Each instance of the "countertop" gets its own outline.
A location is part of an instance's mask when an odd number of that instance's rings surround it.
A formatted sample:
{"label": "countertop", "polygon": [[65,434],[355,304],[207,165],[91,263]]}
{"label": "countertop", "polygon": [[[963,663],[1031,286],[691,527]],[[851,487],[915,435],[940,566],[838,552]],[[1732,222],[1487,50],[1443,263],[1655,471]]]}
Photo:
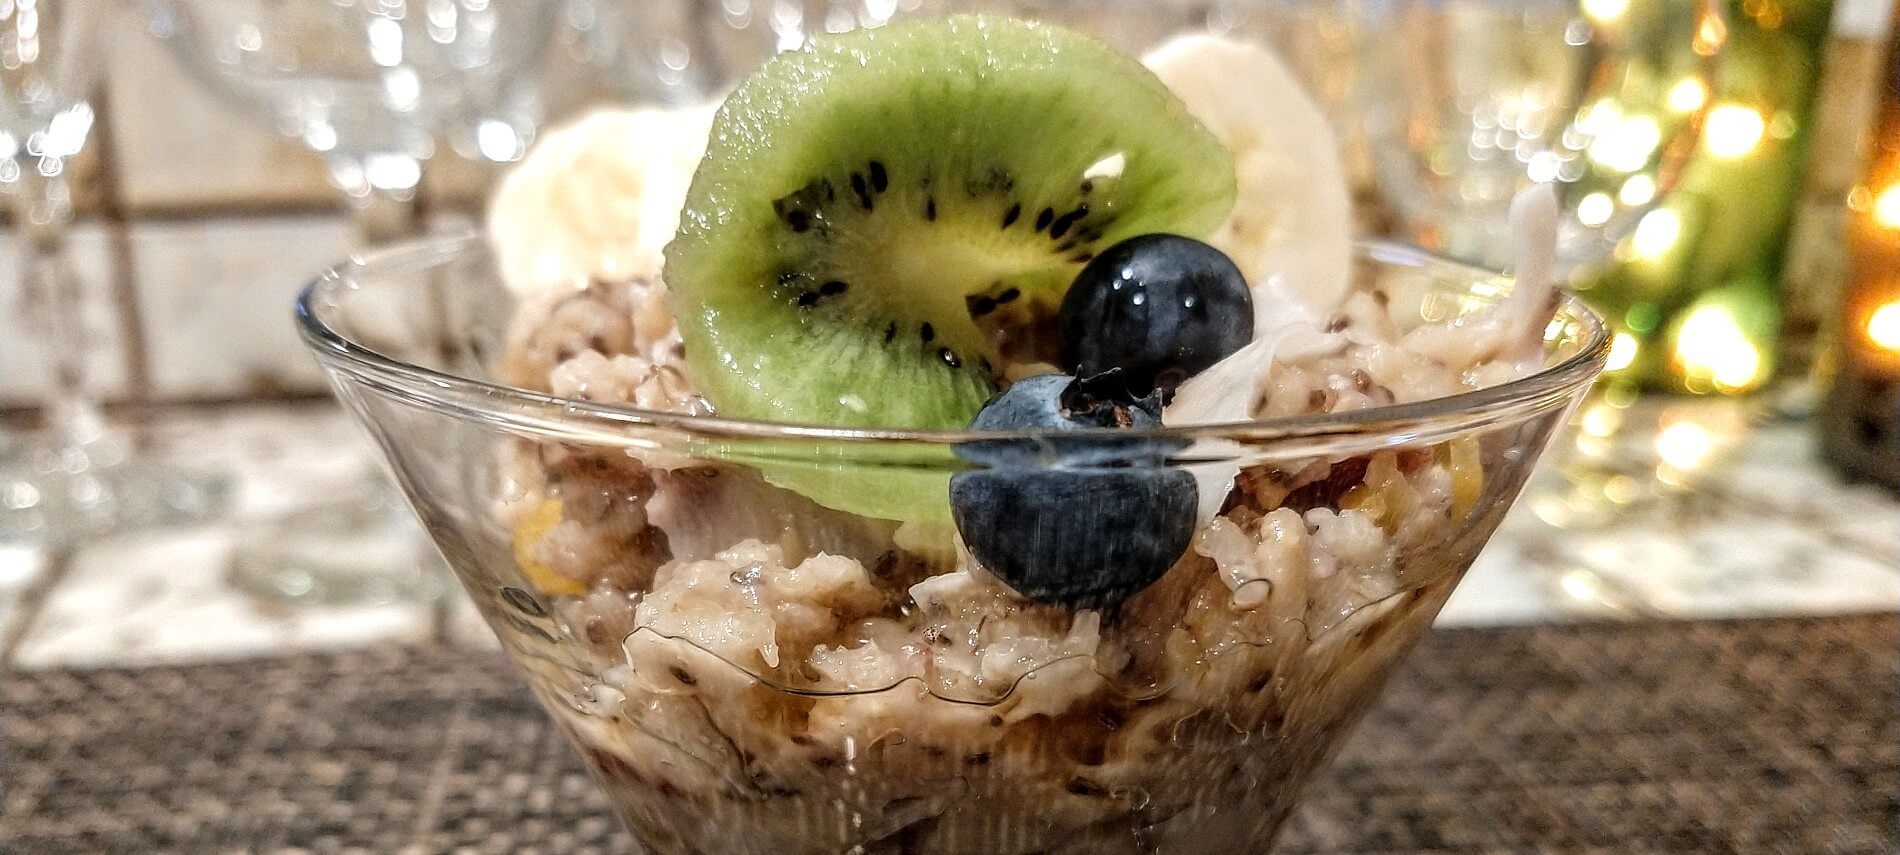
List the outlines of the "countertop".
{"label": "countertop", "polygon": [[[1870,487],[1847,485],[1818,461],[1809,429],[1798,421],[1778,421],[1742,402],[1660,399],[1618,408],[1599,403],[1582,415],[1583,431],[1561,441],[1439,618],[1440,626],[1503,626],[1592,619],[1715,618],[1841,614],[1900,610],[1900,500]],[[71,550],[51,551],[28,544],[0,545],[0,657],[14,668],[126,667],[242,659],[397,642],[492,646],[494,642],[456,592],[438,604],[382,604],[351,607],[290,606],[256,599],[231,586],[226,577],[235,537],[258,519],[341,488],[372,462],[367,442],[335,407],[316,402],[170,411],[150,426],[156,452],[178,463],[231,474],[230,510],[200,525],[92,540]]]}

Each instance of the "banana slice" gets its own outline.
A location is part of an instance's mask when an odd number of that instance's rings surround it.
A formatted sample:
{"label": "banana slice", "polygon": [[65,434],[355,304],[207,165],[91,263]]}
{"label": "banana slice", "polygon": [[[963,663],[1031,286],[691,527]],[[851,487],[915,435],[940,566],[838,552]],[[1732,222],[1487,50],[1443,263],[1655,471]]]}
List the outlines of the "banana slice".
{"label": "banana slice", "polygon": [[524,296],[585,287],[593,280],[620,281],[657,278],[663,265],[663,250],[674,234],[690,181],[705,148],[714,110],[711,106],[675,111],[652,109],[598,111],[547,134],[502,181],[490,205],[487,228],[506,286]]}
{"label": "banana slice", "polygon": [[1295,301],[1306,310],[1300,320],[1319,325],[1343,302],[1350,284],[1353,229],[1351,199],[1336,140],[1324,116],[1291,72],[1270,52],[1253,44],[1202,33],[1178,37],[1145,56],[1144,62],[1185,104],[1188,110],[1231,150],[1237,161],[1238,199],[1228,223],[1208,241],[1232,257],[1256,291],[1257,330],[1266,330],[1292,319],[1285,314]]}

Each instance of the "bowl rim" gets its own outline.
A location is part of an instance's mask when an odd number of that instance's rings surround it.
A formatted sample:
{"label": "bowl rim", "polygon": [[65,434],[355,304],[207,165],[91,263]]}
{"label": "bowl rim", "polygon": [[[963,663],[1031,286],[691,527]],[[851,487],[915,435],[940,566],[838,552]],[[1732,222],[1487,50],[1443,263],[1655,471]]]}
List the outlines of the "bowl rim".
{"label": "bowl rim", "polygon": [[[953,445],[973,440],[1034,439],[1049,436],[1049,431],[839,427],[657,411],[567,398],[419,365],[385,354],[324,322],[318,302],[326,290],[372,276],[378,268],[425,269],[486,248],[485,236],[473,229],[461,233],[410,240],[357,253],[325,270],[301,289],[294,310],[301,336],[327,371],[341,373],[372,388],[419,406],[521,432],[600,438],[634,429],[657,429],[724,439],[789,439],[860,444],[891,443]],[[1612,336],[1603,318],[1571,293],[1563,291],[1558,313],[1582,323],[1585,340],[1575,354],[1518,379],[1452,395],[1341,413],[1306,414],[1262,420],[1159,427],[1139,430],[1094,428],[1062,432],[1071,441],[1099,436],[1186,441],[1218,439],[1245,442],[1336,437],[1364,444],[1368,436],[1384,436],[1383,447],[1444,438],[1479,427],[1511,422],[1568,402],[1596,379],[1606,362]],[[1508,275],[1397,243],[1369,239],[1355,244],[1355,254],[1380,263],[1447,269],[1475,279],[1511,279]]]}

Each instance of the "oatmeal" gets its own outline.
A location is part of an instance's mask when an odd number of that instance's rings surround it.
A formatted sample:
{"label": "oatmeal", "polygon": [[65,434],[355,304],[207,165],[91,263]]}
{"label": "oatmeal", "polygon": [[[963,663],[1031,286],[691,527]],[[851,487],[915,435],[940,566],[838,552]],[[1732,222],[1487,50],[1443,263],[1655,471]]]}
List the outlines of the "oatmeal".
{"label": "oatmeal", "polygon": [[[1269,839],[1306,778],[1365,709],[1393,664],[1425,628],[1500,516],[1523,471],[1502,461],[1542,442],[1542,424],[1297,456],[1249,453],[1234,439],[1137,440],[1107,445],[1118,461],[1048,459],[1078,452],[1063,444],[965,443],[944,511],[867,481],[863,497],[823,492],[769,464],[753,466],[668,449],[516,439],[505,449],[496,518],[509,532],[525,588],[511,597],[534,630],[501,633],[644,845],[654,852],[1207,852]],[[1537,371],[1555,296],[1534,277],[1499,305],[1427,322],[1418,289],[1349,271],[1351,238],[1329,207],[1316,237],[1249,207],[1205,243],[1172,236],[1087,250],[1098,206],[1028,213],[999,196],[1001,229],[1035,229],[1058,247],[1078,284],[1038,304],[1034,272],[955,298],[967,328],[910,317],[850,322],[840,365],[882,346],[895,384],[989,397],[972,424],[1137,429],[1352,413],[1471,392]],[[520,305],[496,371],[510,383],[580,402],[685,416],[751,415],[744,394],[770,393],[773,359],[728,320],[735,307],[807,331],[890,302],[848,303],[871,284],[775,264],[785,306],[752,308],[673,277],[707,250],[661,250],[677,222],[682,240],[740,216],[716,206],[694,212],[685,181],[699,150],[651,136],[704,126],[704,113],[590,118],[549,137],[512,176],[490,225]],[[1257,65],[1265,54],[1225,43],[1166,51],[1154,60],[1162,79],[1243,163],[1239,206],[1260,206],[1290,179],[1277,142],[1247,131],[1261,109],[1209,90],[1197,56]],[[786,246],[828,229],[840,234],[901,203],[925,224],[954,218],[929,177],[907,198],[898,165],[872,161],[768,204]],[[1145,273],[1156,296],[1232,282],[1228,292],[1191,291],[1183,306],[1216,296],[1244,301],[1229,315],[1142,315],[1150,329],[1175,329],[1211,353],[1114,336],[1121,296],[1104,289],[1093,306],[1077,295],[1100,265]],[[1098,523],[1051,556],[1047,529],[999,530],[1097,485],[1107,490],[1038,525]],[[714,123],[711,163],[748,131],[744,88]],[[997,171],[956,189],[970,198],[1017,191],[1021,181]],[[1067,575],[1113,580],[1087,589],[1025,579],[1059,559]],[[1099,200],[1128,167],[1096,163],[1079,191]],[[1092,311],[1101,336],[1076,355],[1074,313]],[[1114,365],[1096,378],[1050,377],[1076,361]],[[1162,508],[1185,520],[1178,532],[1145,531]],[[815,401],[855,425],[850,394]],[[758,367],[750,392],[735,391],[733,373]],[[1015,509],[982,518],[964,505],[988,502]]]}

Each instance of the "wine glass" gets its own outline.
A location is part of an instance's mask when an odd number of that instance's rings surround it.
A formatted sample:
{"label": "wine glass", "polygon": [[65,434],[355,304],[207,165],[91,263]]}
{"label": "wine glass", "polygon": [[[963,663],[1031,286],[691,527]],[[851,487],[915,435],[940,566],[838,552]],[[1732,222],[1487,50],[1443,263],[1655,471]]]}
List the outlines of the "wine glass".
{"label": "wine glass", "polygon": [[778,49],[795,47],[802,42],[803,4],[769,0],[568,0],[565,13],[575,59],[590,72],[597,89],[608,96],[635,103],[688,107],[714,99]]}
{"label": "wine glass", "polygon": [[[1532,182],[1555,182],[1562,207],[1557,274],[1567,282],[1610,260],[1615,249],[1675,188],[1700,139],[1727,35],[1723,4],[1714,0],[1396,0],[1347,6],[1339,28],[1352,60],[1353,81],[1343,89],[1349,112],[1360,119],[1369,154],[1370,194],[1398,237],[1450,256],[1492,267],[1508,265],[1513,250],[1506,215],[1513,194]],[[1541,522],[1569,528],[1603,525],[1630,511],[1637,488],[1602,462],[1606,418],[1614,409],[1592,402],[1567,436],[1558,439],[1525,496]]]}
{"label": "wine glass", "polygon": [[222,480],[187,474],[134,453],[131,443],[105,421],[87,371],[93,337],[83,317],[83,286],[69,264],[65,237],[73,216],[69,163],[85,146],[95,116],[88,100],[103,65],[97,42],[112,5],[102,0],[18,0],[0,5],[0,182],[12,185],[5,198],[22,245],[21,290],[32,312],[52,378],[44,409],[46,429],[36,440],[9,443],[0,474],[0,540],[58,544],[121,530],[189,521],[211,513],[223,495]]}
{"label": "wine glass", "polygon": [[556,15],[557,4],[548,0],[496,3],[483,0],[147,0],[148,28],[203,85],[244,111],[268,119],[277,131],[325,159],[331,180],[351,203],[369,244],[414,228],[404,215],[439,138],[447,137],[461,152],[499,162],[519,158],[532,136],[539,109],[533,78]]}
{"label": "wine glass", "polygon": [[1508,265],[1512,250],[1505,217],[1513,195],[1533,182],[1554,182],[1563,206],[1558,262],[1565,276],[1603,261],[1644,216],[1673,190],[1695,146],[1726,29],[1720,5],[1712,0],[1519,0],[1399,0],[1383,3],[1337,5],[1350,14],[1337,22],[1353,60],[1353,80],[1343,93],[1368,142],[1373,184],[1398,236],[1443,254],[1495,267]]}
{"label": "wine glass", "polygon": [[[510,161],[524,154],[540,115],[535,76],[559,10],[555,0],[147,0],[148,30],[208,89],[324,159],[332,182],[347,199],[366,247],[418,231],[413,203],[426,164],[443,138],[465,155],[493,161]],[[239,542],[231,578],[240,588],[271,599],[333,603],[430,599],[443,590],[439,561],[381,474],[368,473],[345,495],[252,527]]]}

